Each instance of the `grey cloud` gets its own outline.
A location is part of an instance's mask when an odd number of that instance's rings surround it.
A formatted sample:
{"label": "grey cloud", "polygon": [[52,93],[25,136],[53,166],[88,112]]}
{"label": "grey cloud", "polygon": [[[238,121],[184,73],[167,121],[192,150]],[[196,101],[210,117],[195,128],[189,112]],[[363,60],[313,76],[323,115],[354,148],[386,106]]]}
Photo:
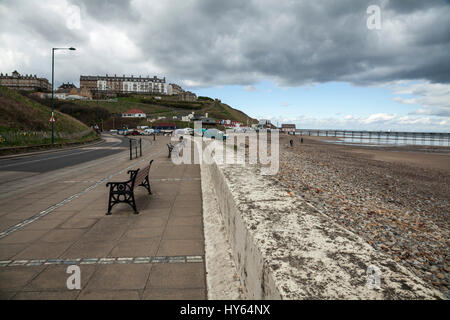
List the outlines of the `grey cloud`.
{"label": "grey cloud", "polygon": [[425,0],[427,1],[419,0],[390,0],[386,8],[394,11],[399,14],[409,14],[416,11],[420,10],[424,10],[435,7],[440,7],[446,4],[450,5],[450,0]]}
{"label": "grey cloud", "polygon": [[442,117],[450,117],[450,109],[446,108],[427,108],[425,109],[421,109],[408,113],[411,115],[428,115]]}
{"label": "grey cloud", "polygon": [[86,13],[92,17],[92,18],[105,21],[105,22],[116,23],[120,21],[131,23],[136,23],[140,16],[138,12],[134,8],[131,4],[132,0],[68,0],[71,4],[81,7],[84,13]]}
{"label": "grey cloud", "polygon": [[[67,21],[67,16],[56,14],[47,7],[42,7],[33,2],[15,1],[7,0],[3,3],[0,2],[0,8],[3,7],[6,13],[4,16],[0,16],[0,24],[1,28],[0,35],[9,31],[15,33],[18,39],[25,44],[29,43],[34,45],[38,42],[49,42],[55,45],[62,45],[75,42],[80,43],[85,41],[85,37],[76,30],[68,28]],[[30,54],[33,50],[30,46]]]}
{"label": "grey cloud", "polygon": [[[167,66],[169,72],[181,78],[193,79],[201,83],[249,85],[259,78],[273,78],[281,84],[294,86],[312,82],[345,81],[363,85],[400,79],[427,79],[434,82],[450,82],[450,63],[446,53],[450,51],[450,23],[448,18],[450,10],[444,1],[412,3],[416,17],[422,11],[434,15],[433,24],[428,20],[420,21],[398,20],[397,10],[403,16],[409,12],[396,1],[392,1],[382,10],[384,22],[404,23],[404,28],[386,33],[367,30],[366,25],[366,8],[377,1],[352,1],[348,0],[339,2],[311,1],[287,2],[249,2],[234,9],[234,3],[223,2],[199,1],[187,8],[167,10],[135,38],[155,60]],[[160,22],[164,25],[164,32],[154,32]],[[395,32],[399,32],[400,41],[396,40]],[[175,14],[178,19],[169,19]],[[414,28],[408,33],[407,28]]]}
{"label": "grey cloud", "polygon": [[[127,1],[107,1],[69,0],[72,4],[80,6],[85,22],[82,30],[74,32],[64,27],[62,18],[49,17],[41,10],[31,11],[26,9],[28,2],[5,0],[0,7],[21,18],[15,30],[2,28],[0,34],[8,34],[24,41],[34,32],[46,42],[33,44],[40,47],[55,42],[77,42],[83,44],[77,62],[82,70],[91,73],[131,73],[154,74],[155,70],[148,70],[148,66],[153,65],[172,81],[188,81],[199,86],[223,85],[228,84],[251,85],[264,80],[272,80],[283,86],[292,86],[331,81],[344,81],[359,85],[375,84],[405,79],[423,79],[431,82],[450,83],[450,18],[449,1],[440,0],[418,1],[395,0],[287,1],[254,0],[246,1],[213,1],[209,0],[160,2],[156,3],[141,0]],[[136,60],[104,59],[89,41],[89,34],[102,29],[98,27],[105,27],[113,33],[121,31],[137,48]],[[366,23],[368,5],[381,5],[382,13],[382,29],[378,31],[367,30]],[[120,46],[120,40],[105,43],[105,51]],[[28,53],[31,60],[33,55],[31,48]]]}

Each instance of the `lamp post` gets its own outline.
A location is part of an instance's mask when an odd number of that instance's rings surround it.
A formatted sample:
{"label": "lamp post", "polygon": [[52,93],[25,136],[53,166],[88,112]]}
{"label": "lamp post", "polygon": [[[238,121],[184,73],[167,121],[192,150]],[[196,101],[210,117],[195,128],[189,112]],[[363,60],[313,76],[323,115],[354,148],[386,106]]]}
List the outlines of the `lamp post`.
{"label": "lamp post", "polygon": [[51,103],[52,107],[52,112],[51,116],[52,116],[51,120],[52,126],[52,144],[54,144],[54,139],[55,141],[54,134],[54,121],[55,123],[54,116],[54,54],[55,50],[76,50],[75,48],[71,47],[69,48],[52,48],[52,99]]}

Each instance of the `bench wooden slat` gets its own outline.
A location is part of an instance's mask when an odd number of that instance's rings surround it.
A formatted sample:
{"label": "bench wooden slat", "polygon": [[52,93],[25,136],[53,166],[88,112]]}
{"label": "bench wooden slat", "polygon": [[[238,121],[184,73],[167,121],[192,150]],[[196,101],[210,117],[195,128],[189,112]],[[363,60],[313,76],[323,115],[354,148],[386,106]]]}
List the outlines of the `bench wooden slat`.
{"label": "bench wooden slat", "polygon": [[139,170],[135,181],[135,184],[139,185],[144,182],[145,178],[147,177],[149,172],[150,166],[147,166],[142,169]]}

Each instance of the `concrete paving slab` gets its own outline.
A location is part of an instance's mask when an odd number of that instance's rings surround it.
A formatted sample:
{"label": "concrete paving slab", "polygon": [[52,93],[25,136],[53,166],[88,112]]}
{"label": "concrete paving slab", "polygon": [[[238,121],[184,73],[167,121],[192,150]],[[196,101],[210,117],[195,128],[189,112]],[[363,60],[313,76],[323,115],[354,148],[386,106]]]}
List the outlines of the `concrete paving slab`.
{"label": "concrete paving slab", "polygon": [[113,265],[100,265],[93,276],[87,287],[90,290],[121,290],[140,289],[144,289],[150,270],[152,266],[148,264],[115,264]]}
{"label": "concrete paving slab", "polygon": [[194,225],[186,226],[181,225],[177,225],[173,226],[168,226],[165,231],[162,239],[184,240],[196,240],[203,239],[203,230],[201,226],[202,225],[198,225],[192,226]]}
{"label": "concrete paving slab", "polygon": [[30,244],[24,243],[20,243],[22,244],[0,244],[0,260],[7,260],[12,258],[28,246]]}
{"label": "concrete paving slab", "polygon": [[74,258],[76,257],[81,258],[87,258],[106,257],[115,245],[114,241],[89,241],[83,238],[77,242],[73,244],[64,252],[60,255],[54,257],[69,258]]}
{"label": "concrete paving slab", "polygon": [[56,229],[49,231],[46,235],[41,238],[41,241],[46,242],[54,243],[67,242],[74,242],[80,238],[86,231],[85,229]]}
{"label": "concrete paving slab", "polygon": [[1,239],[0,240],[0,244],[4,244],[11,243],[9,244],[20,243],[28,243],[36,241],[49,231],[45,230],[19,230]]}
{"label": "concrete paving slab", "polygon": [[87,228],[88,228],[95,224],[98,220],[99,219],[82,218],[78,217],[78,215],[75,217],[71,218],[60,226],[60,228],[65,229]]}
{"label": "concrete paving slab", "polygon": [[149,288],[144,291],[143,296],[143,300],[169,300],[167,299],[174,300],[206,300],[206,289],[184,289],[176,288],[178,289],[158,288]]}
{"label": "concrete paving slab", "polygon": [[25,259],[49,259],[59,257],[64,251],[68,249],[72,242],[66,242],[48,243],[41,241],[37,241],[37,242],[27,246],[25,249],[16,254],[13,258],[14,260]]}
{"label": "concrete paving slab", "polygon": [[145,211],[134,219],[133,218],[133,223],[130,228],[142,227],[140,228],[153,227],[162,227],[167,223],[168,215],[167,216],[159,217],[151,216],[151,214],[147,214],[147,211]]}
{"label": "concrete paving slab", "polygon": [[12,298],[12,300],[75,300],[80,293],[79,290],[68,291],[67,289],[64,291],[40,291],[22,292],[16,293]]}
{"label": "concrete paving slab", "polygon": [[169,227],[174,226],[201,226],[202,222],[202,217],[200,216],[193,216],[181,217],[173,216],[168,220],[168,225]]}
{"label": "concrete paving slab", "polygon": [[202,211],[201,208],[184,208],[178,207],[180,208],[173,208],[171,215],[175,217],[183,217],[200,216],[202,215]]}
{"label": "concrete paving slab", "polygon": [[147,288],[167,288],[196,289],[205,288],[205,276],[204,265],[199,263],[197,264],[175,264],[154,265],[151,270],[150,277],[147,284]]}
{"label": "concrete paving slab", "polygon": [[115,291],[109,290],[82,290],[78,297],[78,300],[140,300],[139,290],[113,290]]}
{"label": "concrete paving slab", "polygon": [[[45,268],[42,272],[23,288],[23,291],[53,291],[57,290],[62,291],[68,291],[67,284],[67,280],[70,275],[67,272],[68,265],[50,265]],[[81,271],[80,276],[81,284],[81,288],[85,287],[89,281],[90,277],[91,277],[98,266],[88,265],[80,266]]]}
{"label": "concrete paving slab", "polygon": [[184,239],[180,240],[170,239],[163,239],[160,244],[157,254],[159,256],[171,256],[190,255],[194,256],[198,255],[203,256],[204,254],[204,240],[188,240]]}
{"label": "concrete paving slab", "polygon": [[56,228],[60,225],[66,220],[63,219],[50,219],[46,220],[39,220],[29,224],[22,228],[22,230],[50,230]]}
{"label": "concrete paving slab", "polygon": [[8,292],[12,291],[16,292],[20,290],[37,275],[44,270],[44,266],[30,267],[23,267],[17,266],[19,267],[0,268],[0,292]]}
{"label": "concrete paving slab", "polygon": [[160,238],[163,232],[163,228],[161,227],[148,227],[146,228],[139,228],[131,229],[126,232],[122,238],[123,239],[127,240],[138,239],[149,239]]}
{"label": "concrete paving slab", "polygon": [[112,257],[141,257],[152,256],[156,255],[156,253],[160,245],[160,239],[135,239],[133,240],[126,240],[117,242],[107,256]]}

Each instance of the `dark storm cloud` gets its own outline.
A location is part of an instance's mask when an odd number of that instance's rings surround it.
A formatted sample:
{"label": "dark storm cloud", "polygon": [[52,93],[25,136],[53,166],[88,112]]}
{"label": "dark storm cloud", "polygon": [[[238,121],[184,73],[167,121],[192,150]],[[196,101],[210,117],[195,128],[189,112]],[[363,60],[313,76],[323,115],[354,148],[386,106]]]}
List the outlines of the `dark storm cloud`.
{"label": "dark storm cloud", "polygon": [[[200,1],[194,2],[188,7],[170,7],[158,12],[158,16],[144,20],[147,27],[133,37],[154,60],[168,67],[168,71],[182,79],[191,79],[198,83],[231,84],[250,84],[263,77],[273,78],[283,85],[300,85],[313,82],[346,81],[358,84],[369,84],[404,79],[425,79],[434,82],[450,82],[450,63],[446,53],[450,51],[450,10],[446,1],[390,1],[383,8],[382,1],[339,1],[257,1],[244,3]],[[368,30],[366,26],[367,17],[366,8],[373,4],[380,4],[382,16],[382,29],[378,31]]]}
{"label": "dark storm cloud", "polygon": [[[0,45],[6,46],[17,54],[0,55],[0,64],[9,61],[8,69],[20,57],[34,70],[39,68],[40,61],[27,43],[40,49],[63,43],[79,45],[75,62],[84,73],[135,73],[164,75],[173,80],[199,86],[233,84],[250,85],[263,80],[272,80],[281,85],[290,86],[333,81],[343,81],[364,85],[403,80],[420,79],[442,83],[450,83],[450,8],[449,1],[439,0],[418,1],[406,0],[272,1],[268,0],[230,1],[199,0],[195,1],[154,1],[136,0],[132,1],[44,0],[38,2],[22,0],[6,0],[0,2],[0,16],[5,13],[7,19],[0,19]],[[81,10],[81,30],[72,30],[64,25],[65,14],[53,15],[47,13],[48,8],[77,5]],[[369,5],[380,5],[382,24],[381,30],[368,30],[366,23],[368,17],[366,10]],[[78,69],[73,66],[60,66],[71,72]]]}

